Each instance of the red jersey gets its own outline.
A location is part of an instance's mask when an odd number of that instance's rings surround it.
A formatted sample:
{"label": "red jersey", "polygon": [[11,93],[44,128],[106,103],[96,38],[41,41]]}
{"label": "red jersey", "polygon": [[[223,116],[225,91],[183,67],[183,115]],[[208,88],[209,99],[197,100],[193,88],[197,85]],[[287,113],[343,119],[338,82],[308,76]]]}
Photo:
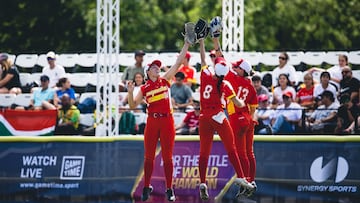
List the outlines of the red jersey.
{"label": "red jersey", "polygon": [[170,91],[169,93],[170,86],[170,82],[165,79],[160,77],[154,82],[150,80],[147,80],[145,84],[141,86],[141,91],[148,105],[148,112],[151,113],[172,113],[172,108],[170,100]]}
{"label": "red jersey", "polygon": [[188,66],[181,66],[178,71],[179,72],[183,72],[185,76],[184,82],[186,83],[187,82],[195,83],[196,81],[194,77],[196,70],[194,67]]}
{"label": "red jersey", "polygon": [[192,112],[188,112],[183,122],[190,128],[197,127],[199,126],[199,115],[196,115],[195,111],[190,111]]}
{"label": "red jersey", "polygon": [[308,104],[313,102],[314,100],[313,91],[314,93],[314,85],[312,88],[308,89],[305,88],[307,87],[302,87],[298,92],[296,96],[296,98],[297,96],[300,100],[299,104],[302,105]]}
{"label": "red jersey", "polygon": [[231,85],[228,81],[224,80],[223,81],[220,87],[220,95],[217,86],[218,78],[214,77],[214,72],[213,68],[207,66],[203,66],[200,78],[201,82],[202,80],[200,87],[200,106],[201,112],[208,111],[206,110],[219,111],[223,111],[221,99],[223,95],[226,100],[228,100],[232,98],[232,97],[236,96],[234,91]]}
{"label": "red jersey", "polygon": [[236,112],[249,112],[249,106],[256,107],[258,106],[257,95],[256,91],[251,82],[250,79],[237,75],[235,71],[230,70],[228,74],[224,78],[229,81],[233,87],[237,97],[245,102],[246,106],[241,108],[237,107],[232,101],[228,100],[227,108],[229,116],[235,113]]}

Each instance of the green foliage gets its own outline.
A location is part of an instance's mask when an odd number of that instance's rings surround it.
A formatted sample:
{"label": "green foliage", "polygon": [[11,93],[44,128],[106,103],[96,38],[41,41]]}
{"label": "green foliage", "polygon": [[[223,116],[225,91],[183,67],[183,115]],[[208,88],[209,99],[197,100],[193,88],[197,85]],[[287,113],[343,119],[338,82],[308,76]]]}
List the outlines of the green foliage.
{"label": "green foliage", "polygon": [[[360,1],[356,0],[339,1],[330,0],[245,0],[245,50],[252,51],[292,50],[350,50],[359,49],[360,43]],[[59,53],[70,52],[78,53],[83,52],[96,52],[96,1],[84,0],[71,1],[67,0],[35,0],[29,1],[13,0],[8,1],[0,13],[0,37],[1,51],[15,53],[43,53],[49,50],[54,50]],[[120,0],[120,43],[121,51],[132,51],[136,49],[144,49],[148,51],[177,51],[182,45],[183,39],[181,35],[184,23],[190,21],[195,22],[199,17],[208,20],[217,15],[221,16],[222,8],[221,1],[217,0]],[[210,44],[211,40],[207,39],[206,43]],[[192,47],[195,51],[198,47]]]}

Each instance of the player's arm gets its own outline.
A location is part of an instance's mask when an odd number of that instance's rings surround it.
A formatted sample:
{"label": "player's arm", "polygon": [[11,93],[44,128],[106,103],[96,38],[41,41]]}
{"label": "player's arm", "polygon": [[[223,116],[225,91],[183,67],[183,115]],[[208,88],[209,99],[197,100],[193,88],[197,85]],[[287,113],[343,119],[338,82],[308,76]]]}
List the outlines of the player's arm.
{"label": "player's arm", "polygon": [[206,66],[205,53],[205,47],[204,40],[202,39],[199,40],[200,48],[200,53],[201,63],[201,67]]}
{"label": "player's arm", "polygon": [[187,51],[190,45],[186,40],[181,51],[174,65],[172,65],[170,69],[168,71],[167,70],[163,76],[166,80],[170,80],[174,77],[177,72],[179,68],[182,63],[182,62],[185,57]]}
{"label": "player's arm", "polygon": [[241,100],[235,96],[231,97],[230,99],[237,107],[241,108],[245,106],[245,102],[242,100]]}
{"label": "player's arm", "polygon": [[135,98],[134,99],[133,93],[134,89],[134,85],[132,81],[131,80],[128,84],[128,102],[130,109],[135,109],[143,100],[143,96],[142,91],[139,91]]}
{"label": "player's arm", "polygon": [[214,37],[213,39],[212,37],[213,43],[213,45],[216,52],[216,57],[222,57],[223,55],[222,51],[220,46],[219,37]]}

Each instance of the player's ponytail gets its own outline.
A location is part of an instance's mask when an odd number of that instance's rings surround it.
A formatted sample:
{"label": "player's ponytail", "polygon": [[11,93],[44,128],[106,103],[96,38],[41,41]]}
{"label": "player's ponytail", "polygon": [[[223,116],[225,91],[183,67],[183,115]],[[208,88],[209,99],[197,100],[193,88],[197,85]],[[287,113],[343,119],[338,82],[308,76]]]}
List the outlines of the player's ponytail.
{"label": "player's ponytail", "polygon": [[217,76],[218,78],[217,85],[217,89],[220,96],[221,96],[221,85],[223,81],[224,77],[225,76]]}

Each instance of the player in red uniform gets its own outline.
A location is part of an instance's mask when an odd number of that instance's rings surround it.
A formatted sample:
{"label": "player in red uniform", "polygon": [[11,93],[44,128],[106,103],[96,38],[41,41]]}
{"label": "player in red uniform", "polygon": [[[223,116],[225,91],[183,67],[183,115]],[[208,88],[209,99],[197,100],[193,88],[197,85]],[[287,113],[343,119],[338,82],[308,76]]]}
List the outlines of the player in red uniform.
{"label": "player in red uniform", "polygon": [[229,82],[223,80],[224,76],[228,73],[229,69],[224,58],[218,57],[215,61],[215,65],[214,69],[206,65],[205,58],[205,48],[203,38],[200,41],[200,50],[202,70],[201,71],[200,100],[200,109],[201,111],[199,121],[200,149],[199,168],[201,185],[199,187],[201,199],[206,200],[209,198],[206,182],[206,172],[214,134],[216,132],[218,133],[228,154],[230,160],[236,172],[237,176],[235,183],[249,190],[255,189],[245,178],[236,150],[233,132],[229,123],[223,110],[221,99],[222,95],[227,99],[232,101],[236,105],[240,107],[244,106],[244,102],[237,98]]}
{"label": "player in red uniform", "polygon": [[238,98],[244,100],[246,106],[241,108],[236,107],[231,100],[227,105],[227,110],[229,117],[230,123],[234,133],[238,156],[239,156],[241,164],[248,181],[256,188],[255,180],[256,162],[255,157],[253,149],[254,129],[254,113],[258,105],[256,90],[252,85],[251,80],[247,78],[251,72],[251,66],[248,62],[241,59],[241,60],[234,63],[232,69],[229,74],[224,78],[230,82],[234,89]]}
{"label": "player in red uniform", "polygon": [[190,45],[186,40],[185,43],[174,65],[169,69],[165,73],[162,77],[160,77],[161,61],[155,60],[144,69],[145,75],[148,79],[139,92],[134,99],[133,94],[134,86],[131,81],[128,85],[128,101],[130,108],[135,108],[145,99],[148,105],[148,111],[147,124],[144,133],[144,171],[145,181],[142,196],[142,201],[146,201],[149,197],[153,189],[150,183],[151,176],[153,171],[154,160],[157,143],[160,137],[160,141],[162,152],[162,157],[164,164],[164,170],[166,182],[166,194],[168,201],[175,201],[175,196],[172,187],[173,163],[172,157],[175,135],[175,131],[174,120],[172,114],[173,110],[171,104],[170,89],[170,85],[169,81],[173,78],[181,64]]}
{"label": "player in red uniform", "polygon": [[[250,63],[242,59],[239,60],[239,61],[232,63],[232,68],[224,79],[229,81],[233,87],[237,97],[245,102],[245,107],[238,107],[230,100],[228,100],[226,108],[229,116],[230,123],[234,133],[236,146],[241,165],[247,180],[254,186],[254,190],[243,190],[237,195],[244,194],[250,197],[257,187],[255,181],[256,162],[253,149],[254,131],[255,122],[254,121],[254,114],[258,105],[257,94],[255,89],[252,84],[251,80],[246,77],[251,76],[252,69]],[[218,51],[218,55],[222,55],[218,38],[213,38],[214,48]]]}

